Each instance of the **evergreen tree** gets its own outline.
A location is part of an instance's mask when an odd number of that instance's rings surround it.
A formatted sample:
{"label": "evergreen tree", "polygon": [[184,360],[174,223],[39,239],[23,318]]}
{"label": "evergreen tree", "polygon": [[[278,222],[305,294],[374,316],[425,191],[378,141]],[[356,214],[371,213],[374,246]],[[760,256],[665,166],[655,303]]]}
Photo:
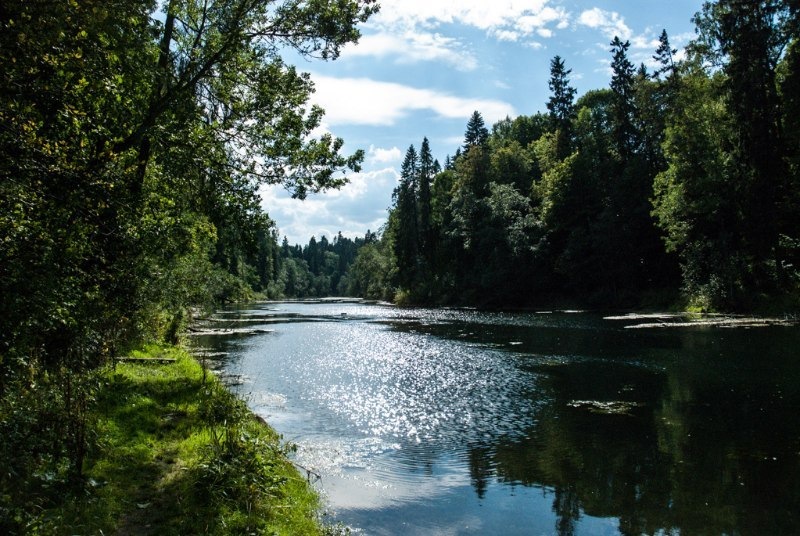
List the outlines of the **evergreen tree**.
{"label": "evergreen tree", "polygon": [[548,84],[551,92],[547,105],[550,115],[552,129],[558,131],[558,156],[563,159],[571,152],[571,139],[572,135],[571,128],[576,112],[574,101],[576,90],[569,85],[569,75],[572,69],[566,69],[564,62],[560,56],[555,56],[550,62],[550,79]]}
{"label": "evergreen tree", "polygon": [[657,62],[659,66],[655,70],[654,75],[657,79],[663,77],[667,80],[671,80],[675,73],[675,66],[674,57],[678,50],[671,47],[666,29],[663,29],[659,39],[659,45],[652,59]]}
{"label": "evergreen tree", "polygon": [[416,280],[419,256],[418,227],[418,212],[417,207],[418,193],[419,159],[413,144],[408,149],[401,167],[401,173],[400,182],[394,193],[395,211],[396,216],[394,229],[392,229],[394,238],[394,252],[397,262],[398,270],[397,279],[400,286],[406,289],[411,289]]}
{"label": "evergreen tree", "polygon": [[466,153],[468,151],[473,147],[485,145],[489,137],[489,132],[484,123],[483,117],[478,111],[474,111],[467,124],[463,148]]}
{"label": "evergreen tree", "polygon": [[637,140],[636,130],[634,124],[635,118],[634,95],[635,87],[634,82],[635,68],[626,54],[630,46],[630,41],[623,42],[616,36],[611,43],[611,51],[613,55],[611,66],[613,72],[610,85],[614,97],[611,109],[612,114],[613,138],[620,158],[625,161],[635,152]]}
{"label": "evergreen tree", "polygon": [[427,137],[425,137],[420,148],[419,159],[418,184],[419,248],[428,266],[432,259],[433,238],[431,224],[431,182],[436,172],[435,165]]}

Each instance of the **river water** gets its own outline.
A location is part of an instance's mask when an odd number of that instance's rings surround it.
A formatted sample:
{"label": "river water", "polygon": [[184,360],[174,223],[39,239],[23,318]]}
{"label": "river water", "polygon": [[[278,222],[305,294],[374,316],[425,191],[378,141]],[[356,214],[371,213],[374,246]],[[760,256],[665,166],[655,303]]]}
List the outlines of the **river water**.
{"label": "river water", "polygon": [[708,326],[662,327],[677,321],[579,312],[500,313],[450,309],[410,309],[354,303],[271,303],[219,312],[214,325],[231,329],[230,334],[195,337],[196,346],[216,355],[217,365],[251,407],[297,447],[296,462],[316,474],[332,520],[367,535],[548,534],[573,535],[658,534],[799,534],[800,525],[800,327],[734,327]]}

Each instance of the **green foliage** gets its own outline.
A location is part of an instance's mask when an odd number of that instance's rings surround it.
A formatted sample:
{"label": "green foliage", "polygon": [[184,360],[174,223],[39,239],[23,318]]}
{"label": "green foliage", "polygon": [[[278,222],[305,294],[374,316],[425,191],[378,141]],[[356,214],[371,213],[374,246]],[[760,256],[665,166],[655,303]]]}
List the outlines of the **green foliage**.
{"label": "green foliage", "polygon": [[[629,44],[616,37],[611,44],[613,74],[609,89],[588,92],[575,101],[564,60],[557,56],[551,61],[549,114],[500,120],[488,133],[477,111],[468,119],[464,145],[446,159],[445,170],[432,179],[429,228],[424,239],[415,229],[414,207],[427,207],[427,202],[406,202],[403,196],[421,196],[413,187],[398,191],[382,243],[392,246],[393,259],[385,255],[400,291],[395,295],[408,303],[431,302],[513,305],[565,299],[578,302],[622,306],[651,305],[652,296],[673,297],[680,286],[690,306],[705,309],[761,309],[766,302],[794,303],[798,288],[800,190],[797,128],[798,8],[795,2],[768,0],[751,4],[728,0],[706,3],[695,19],[699,31],[686,59],[680,62],[664,29],[653,57],[659,66],[652,76],[644,65],[637,70],[628,57]],[[435,243],[434,255],[420,254],[417,243]]]}
{"label": "green foliage", "polygon": [[350,270],[348,281],[348,294],[355,296],[360,296],[368,299],[383,300],[391,300],[395,297],[392,288],[391,274],[393,270],[394,260],[391,253],[392,249],[385,240],[379,243],[375,242],[370,243],[359,249],[358,254]]}
{"label": "green foliage", "polygon": [[318,534],[322,531],[315,519],[317,497],[286,459],[287,450],[273,430],[253,418],[245,406],[212,377],[206,377],[198,363],[180,349],[153,345],[131,353],[135,358],[166,357],[177,359],[171,364],[121,363],[94,373],[93,400],[89,407],[92,418],[88,429],[95,439],[84,463],[84,479],[69,481],[60,473],[45,468],[28,479],[3,480],[0,525],[5,534],[135,533],[140,534],[238,534],[245,533]]}
{"label": "green foliage", "polygon": [[[87,456],[97,447],[95,402],[99,367],[139,341],[177,341],[193,307],[209,307],[218,302],[252,299],[255,290],[275,289],[281,270],[275,228],[260,206],[259,188],[266,184],[283,184],[297,197],[346,184],[348,172],[358,170],[364,153],[342,154],[343,141],[327,135],[312,137],[324,112],[307,102],[314,87],[308,75],[284,63],[280,54],[288,49],[310,58],[335,59],[344,45],[358,39],[357,25],[377,10],[373,2],[355,1],[235,0],[223,2],[128,0],[34,1],[4,3],[0,10],[0,124],[0,352],[0,426],[3,436],[0,484],[5,518],[19,530],[47,532],[57,521],[38,517],[37,510],[85,475]],[[33,502],[15,502],[11,489],[22,489]]]}

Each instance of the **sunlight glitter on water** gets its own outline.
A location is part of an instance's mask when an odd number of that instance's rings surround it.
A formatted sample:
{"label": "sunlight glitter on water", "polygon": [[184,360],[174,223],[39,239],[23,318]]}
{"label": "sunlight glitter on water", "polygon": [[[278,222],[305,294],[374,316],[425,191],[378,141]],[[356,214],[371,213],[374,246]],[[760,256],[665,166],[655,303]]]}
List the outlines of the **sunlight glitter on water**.
{"label": "sunlight glitter on water", "polygon": [[514,434],[525,422],[524,415],[531,410],[514,393],[536,381],[533,376],[523,378],[513,367],[509,354],[494,353],[483,348],[475,349],[460,344],[424,336],[409,337],[406,333],[388,331],[376,325],[352,324],[322,330],[317,339],[307,339],[301,347],[306,394],[329,411],[341,417],[364,434],[411,443],[433,442],[443,449],[452,441],[469,441],[487,434],[494,436]]}

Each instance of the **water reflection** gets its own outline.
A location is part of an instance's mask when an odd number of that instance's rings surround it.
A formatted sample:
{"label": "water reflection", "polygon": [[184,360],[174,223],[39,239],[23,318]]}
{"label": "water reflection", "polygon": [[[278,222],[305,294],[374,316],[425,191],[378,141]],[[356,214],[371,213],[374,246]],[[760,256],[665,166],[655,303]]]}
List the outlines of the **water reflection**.
{"label": "water reflection", "polygon": [[458,310],[410,310],[354,304],[276,304],[224,313],[224,325],[268,326],[274,332],[250,337],[197,337],[199,345],[228,356],[222,361],[226,373],[249,380],[235,388],[288,438],[300,444],[299,462],[323,474],[322,485],[339,520],[375,534],[786,534],[800,531],[800,427],[795,413],[800,402],[799,329],[773,326],[756,330],[707,328],[627,330],[628,320],[606,320],[595,314],[486,313]]}

